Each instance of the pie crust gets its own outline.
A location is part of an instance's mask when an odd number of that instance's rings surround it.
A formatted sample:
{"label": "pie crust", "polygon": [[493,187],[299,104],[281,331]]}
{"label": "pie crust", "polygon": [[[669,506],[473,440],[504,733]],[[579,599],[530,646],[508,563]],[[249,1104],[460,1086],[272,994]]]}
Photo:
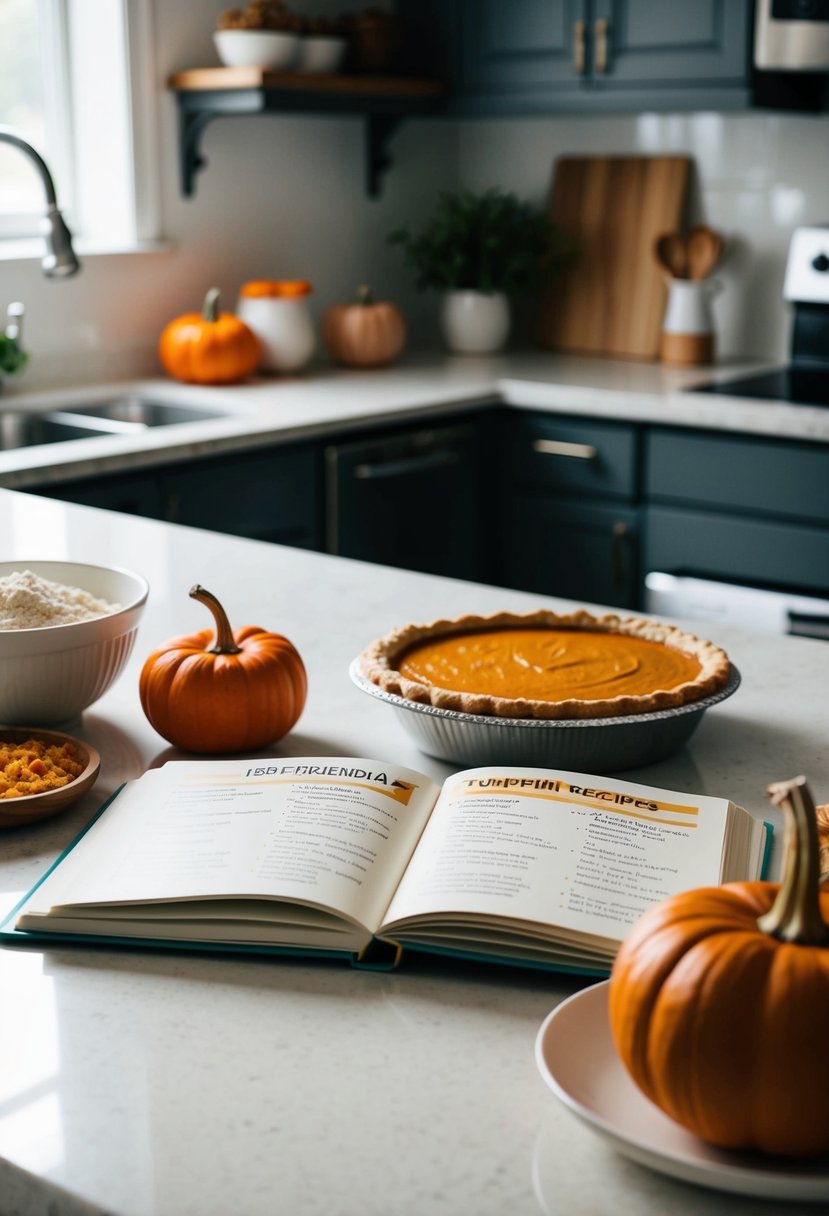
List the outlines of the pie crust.
{"label": "pie crust", "polygon": [[[453,620],[439,620],[426,625],[410,624],[394,630],[370,644],[360,656],[359,665],[364,676],[385,691],[419,703],[472,714],[512,718],[575,719],[623,716],[672,708],[703,699],[725,686],[731,672],[727,654],[713,643],[670,625],[647,619],[609,615],[597,617],[582,609],[565,615],[543,610],[525,614],[503,612],[487,616],[466,615]],[[633,668],[638,661],[633,651],[648,651],[647,643],[674,653],[661,656],[691,668],[687,675],[680,674],[678,683],[662,685],[658,677],[645,691],[625,692],[623,676],[618,678],[619,694],[568,695],[566,688],[556,693],[555,699],[513,694],[504,688],[505,695],[474,689],[475,678],[465,671],[459,682],[468,688],[442,687],[425,677],[413,678],[399,668],[420,645],[463,635],[497,634],[509,630],[529,630],[592,634],[591,645],[598,652],[624,649],[623,638],[633,639],[629,665]],[[604,648],[601,637],[606,636],[610,645]],[[519,656],[517,661],[526,667],[527,661]],[[522,678],[516,665],[516,683]],[[563,666],[574,666],[566,660]]]}

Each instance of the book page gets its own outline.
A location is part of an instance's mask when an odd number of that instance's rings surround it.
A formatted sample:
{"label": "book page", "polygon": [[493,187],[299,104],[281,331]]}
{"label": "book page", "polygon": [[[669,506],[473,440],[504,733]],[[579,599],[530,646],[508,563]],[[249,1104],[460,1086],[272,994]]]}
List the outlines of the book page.
{"label": "book page", "polygon": [[719,883],[729,805],[728,800],[680,794],[636,785],[612,778],[521,768],[492,767],[461,772],[448,779],[415,854],[387,912],[382,932],[391,934],[403,922],[433,914],[453,914],[518,919],[619,941],[648,906],[682,889]]}
{"label": "book page", "polygon": [[287,759],[262,760],[170,762],[125,786],[73,850],[57,866],[28,901],[27,911],[38,913],[80,905],[106,906],[189,899],[278,897],[330,908],[374,932],[427,819],[439,788],[422,774],[374,760],[317,758]]}

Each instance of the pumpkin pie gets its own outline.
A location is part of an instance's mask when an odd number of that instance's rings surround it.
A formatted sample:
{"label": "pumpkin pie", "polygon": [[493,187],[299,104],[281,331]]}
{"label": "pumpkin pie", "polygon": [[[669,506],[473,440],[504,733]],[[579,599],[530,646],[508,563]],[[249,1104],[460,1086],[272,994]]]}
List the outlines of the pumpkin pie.
{"label": "pumpkin pie", "polygon": [[700,700],[726,686],[730,672],[729,658],[719,647],[671,625],[641,618],[621,618],[615,615],[595,616],[584,610],[562,615],[547,610],[524,614],[500,613],[488,616],[469,615],[424,625],[410,624],[374,641],[359,657],[362,674],[382,689],[413,701],[474,714],[514,718],[568,719],[614,717],[672,708]]}

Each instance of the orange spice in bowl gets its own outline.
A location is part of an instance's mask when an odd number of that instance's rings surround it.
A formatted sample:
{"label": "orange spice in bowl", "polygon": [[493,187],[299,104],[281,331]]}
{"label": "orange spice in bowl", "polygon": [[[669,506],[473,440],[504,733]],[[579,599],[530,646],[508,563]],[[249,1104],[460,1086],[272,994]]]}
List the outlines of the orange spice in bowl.
{"label": "orange spice in bowl", "polygon": [[86,762],[72,742],[68,741],[54,743],[32,737],[22,741],[0,739],[0,799],[20,798],[43,793],[66,786],[81,774],[86,766]]}
{"label": "orange spice in bowl", "polygon": [[59,731],[29,726],[13,727],[4,725],[0,729],[0,804],[0,829],[26,827],[61,813],[88,792],[96,782],[101,766],[101,758],[95,747],[85,740]]}

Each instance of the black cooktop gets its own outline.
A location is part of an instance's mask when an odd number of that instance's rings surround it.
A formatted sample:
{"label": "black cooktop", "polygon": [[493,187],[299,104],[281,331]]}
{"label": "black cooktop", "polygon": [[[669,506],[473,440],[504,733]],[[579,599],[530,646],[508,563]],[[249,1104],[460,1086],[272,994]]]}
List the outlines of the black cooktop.
{"label": "black cooktop", "polygon": [[689,391],[710,393],[734,397],[741,397],[819,406],[829,406],[829,367],[819,369],[790,366],[743,378],[698,386]]}

